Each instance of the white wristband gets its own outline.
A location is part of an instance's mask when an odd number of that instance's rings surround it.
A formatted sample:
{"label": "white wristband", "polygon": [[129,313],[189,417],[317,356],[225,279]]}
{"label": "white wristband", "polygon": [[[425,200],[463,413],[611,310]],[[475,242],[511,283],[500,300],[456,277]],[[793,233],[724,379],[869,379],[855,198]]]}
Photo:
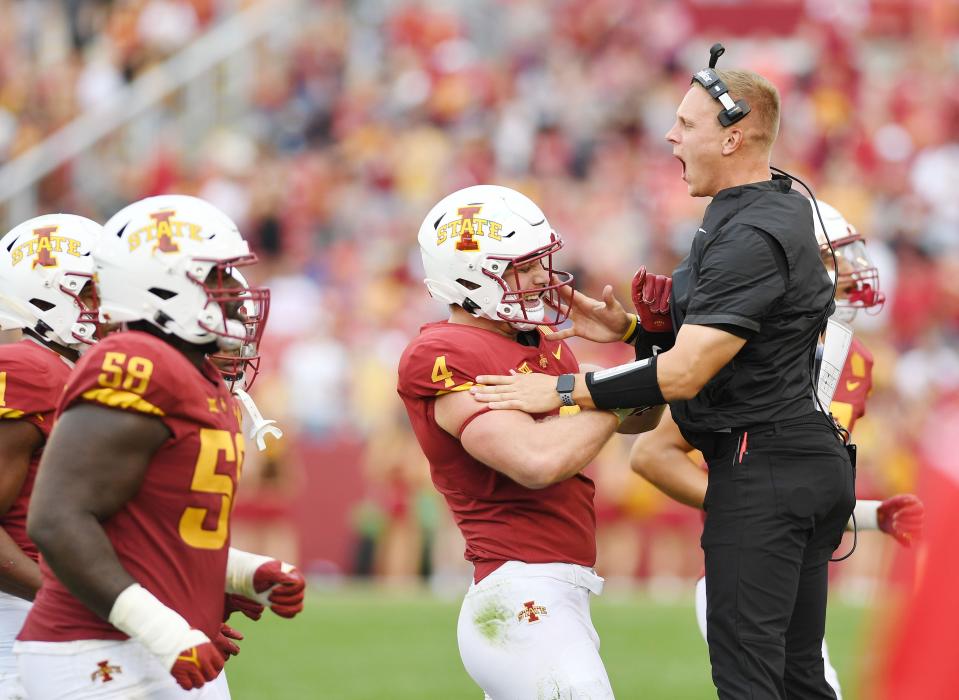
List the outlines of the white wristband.
{"label": "white wristband", "polygon": [[854,510],[856,525],[859,530],[878,530],[878,509],[882,501],[872,500],[857,500]]}
{"label": "white wristband", "polygon": [[161,661],[165,668],[171,669],[179,656],[184,650],[211,641],[201,630],[191,628],[188,622],[175,611],[162,603],[151,593],[140,585],[135,583],[124,590],[116,599],[108,617],[109,623],[142,644]]}
{"label": "white wristband", "polygon": [[[230,547],[228,555],[225,592],[239,594],[256,601],[266,606],[270,606],[269,595],[272,587],[258,593],[254,590],[254,578],[256,570],[264,564],[275,560],[275,558],[256,554]],[[281,571],[287,573],[295,568],[292,564],[280,561]]]}

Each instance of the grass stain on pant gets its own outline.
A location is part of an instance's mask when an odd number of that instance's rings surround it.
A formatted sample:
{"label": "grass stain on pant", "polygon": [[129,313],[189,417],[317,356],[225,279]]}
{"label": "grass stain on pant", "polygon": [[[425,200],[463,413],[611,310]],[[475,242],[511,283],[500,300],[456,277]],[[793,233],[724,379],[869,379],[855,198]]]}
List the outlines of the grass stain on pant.
{"label": "grass stain on pant", "polygon": [[473,621],[476,628],[485,639],[492,644],[502,645],[505,641],[507,632],[507,623],[511,616],[510,610],[504,606],[500,600],[494,598],[486,602],[476,610]]}

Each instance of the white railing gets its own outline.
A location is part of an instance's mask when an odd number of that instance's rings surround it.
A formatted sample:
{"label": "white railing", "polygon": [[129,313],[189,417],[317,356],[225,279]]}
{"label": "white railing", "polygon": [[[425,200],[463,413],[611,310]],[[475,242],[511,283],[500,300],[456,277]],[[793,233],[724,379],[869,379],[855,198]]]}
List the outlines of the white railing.
{"label": "white railing", "polygon": [[213,127],[234,123],[247,113],[255,61],[254,49],[260,41],[289,39],[306,4],[304,0],[262,0],[226,19],[167,60],[145,72],[131,84],[120,89],[101,105],[84,113],[24,153],[0,167],[0,224],[3,231],[39,213],[38,187],[46,176],[69,163],[70,184],[75,196],[90,204],[102,203],[116,197],[116,185],[125,168],[143,160],[153,151],[168,125],[174,124],[178,150],[196,146]]}

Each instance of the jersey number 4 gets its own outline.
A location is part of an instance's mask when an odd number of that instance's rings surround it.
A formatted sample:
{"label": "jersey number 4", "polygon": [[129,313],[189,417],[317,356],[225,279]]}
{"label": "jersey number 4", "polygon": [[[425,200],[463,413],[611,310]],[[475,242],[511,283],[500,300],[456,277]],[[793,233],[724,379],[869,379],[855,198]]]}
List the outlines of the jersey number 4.
{"label": "jersey number 4", "polygon": [[236,477],[239,481],[245,447],[242,434],[234,434],[225,430],[203,428],[200,432],[200,448],[191,483],[191,491],[220,495],[220,505],[216,512],[216,529],[204,529],[204,523],[211,508],[189,506],[183,511],[179,523],[179,534],[188,545],[200,549],[220,550],[226,543],[229,533],[229,521],[234,493],[234,482],[228,475],[217,472],[222,456],[225,461],[236,463]]}
{"label": "jersey number 4", "polygon": [[446,362],[446,355],[436,357],[434,364],[431,378],[434,383],[443,381],[447,389],[454,386],[455,382],[453,378],[453,373],[448,370]]}

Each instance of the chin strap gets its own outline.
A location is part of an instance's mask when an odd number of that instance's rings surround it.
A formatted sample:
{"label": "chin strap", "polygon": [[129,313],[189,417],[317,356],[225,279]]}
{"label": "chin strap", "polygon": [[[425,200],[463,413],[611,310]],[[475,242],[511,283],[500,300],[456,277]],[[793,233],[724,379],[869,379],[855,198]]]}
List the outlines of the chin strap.
{"label": "chin strap", "polygon": [[235,388],[233,392],[240,402],[250,419],[252,424],[250,430],[249,437],[255,441],[259,450],[263,452],[266,448],[265,436],[269,435],[278,440],[282,438],[283,432],[276,424],[275,420],[264,419],[252,398],[243,389]]}

